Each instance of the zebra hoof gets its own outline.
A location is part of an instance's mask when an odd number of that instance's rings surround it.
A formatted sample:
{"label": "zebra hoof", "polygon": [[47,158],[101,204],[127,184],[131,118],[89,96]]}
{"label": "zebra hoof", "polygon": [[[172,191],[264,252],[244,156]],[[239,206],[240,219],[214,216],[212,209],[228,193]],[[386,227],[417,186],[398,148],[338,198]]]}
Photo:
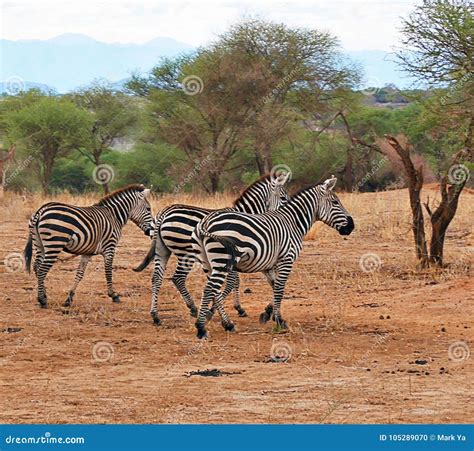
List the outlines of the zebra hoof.
{"label": "zebra hoof", "polygon": [[198,311],[196,307],[194,307],[190,309],[190,313],[191,317],[193,317],[197,318],[198,314]]}
{"label": "zebra hoof", "polygon": [[237,310],[239,317],[246,317],[248,316],[245,310],[241,308],[238,308]]}
{"label": "zebra hoof", "polygon": [[48,305],[45,301],[45,303],[41,303],[39,304],[40,308],[45,309],[49,308],[48,307]]}
{"label": "zebra hoof", "polygon": [[73,301],[73,298],[70,294],[65,302],[64,301],[63,307],[67,307],[66,308],[71,306]]}
{"label": "zebra hoof", "polygon": [[264,311],[264,312],[260,314],[259,321],[262,324],[264,324],[270,320],[271,316],[268,312]]}
{"label": "zebra hoof", "polygon": [[232,323],[224,324],[224,323],[222,324],[225,330],[229,332],[235,332],[235,325]]}
{"label": "zebra hoof", "polygon": [[200,339],[204,339],[208,338],[208,334],[205,328],[198,328],[197,331],[197,338]]}
{"label": "zebra hoof", "polygon": [[276,321],[276,327],[280,330],[288,330],[288,326],[286,321],[280,318],[277,318]]}
{"label": "zebra hoof", "polygon": [[116,296],[112,296],[112,301],[115,303],[120,303],[121,301],[119,295],[114,295]]}
{"label": "zebra hoof", "polygon": [[157,326],[161,325],[161,320],[158,316],[154,316],[152,317],[154,325]]}

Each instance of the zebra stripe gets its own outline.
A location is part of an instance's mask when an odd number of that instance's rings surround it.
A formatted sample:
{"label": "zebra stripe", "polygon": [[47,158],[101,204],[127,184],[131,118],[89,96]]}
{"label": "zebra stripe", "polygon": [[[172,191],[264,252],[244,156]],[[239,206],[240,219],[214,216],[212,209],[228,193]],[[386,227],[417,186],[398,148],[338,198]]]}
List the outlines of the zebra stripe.
{"label": "zebra stripe", "polygon": [[28,241],[24,252],[26,267],[29,273],[34,247],[35,253],[35,261],[33,267],[38,283],[38,301],[41,307],[47,308],[47,295],[44,282],[47,274],[62,251],[73,254],[82,256],[76,273],[74,282],[64,306],[71,306],[78,284],[82,279],[91,256],[101,254],[104,258],[108,295],[115,302],[120,302],[119,295],[113,290],[112,277],[112,267],[115,250],[125,224],[130,219],[149,236],[153,233],[153,221],[150,205],[147,199],[150,190],[141,185],[131,185],[102,198],[98,203],[87,207],[79,207],[56,202],[47,203],[38,209],[30,218]]}
{"label": "zebra stripe", "polygon": [[[158,313],[158,297],[169,257],[173,254],[178,258],[178,264],[172,277],[173,282],[183,298],[192,316],[196,317],[198,311],[193,299],[186,286],[186,280],[196,260],[192,237],[193,232],[197,224],[213,210],[197,207],[177,204],[166,207],[155,217],[155,231],[153,241],[147,256],[134,271],[143,271],[154,258],[155,264],[152,276],[152,296],[150,312],[153,322],[158,326],[161,322]],[[245,212],[249,214],[257,214],[276,209],[287,202],[289,198],[284,186],[290,174],[281,174],[277,176],[264,176],[248,187],[234,203],[233,207],[226,210]],[[238,293],[239,277],[235,275],[229,278],[228,283],[222,295],[223,299],[234,289],[234,307],[241,316],[246,316],[245,310],[241,307]],[[212,310],[208,315],[212,316]]]}
{"label": "zebra stripe", "polygon": [[248,273],[263,272],[273,290],[273,300],[260,316],[260,322],[265,323],[272,317],[279,327],[284,329],[288,327],[281,316],[280,307],[286,283],[294,262],[298,257],[302,248],[303,237],[309,230],[313,223],[319,220],[339,231],[340,235],[349,235],[354,228],[353,218],[347,213],[334,191],[337,179],[333,177],[322,184],[305,189],[294,195],[288,203],[277,210],[253,216],[239,212],[223,211],[212,213],[199,223],[193,235],[196,254],[210,276],[204,290],[196,324],[198,338],[204,338],[207,333],[205,327],[207,315],[211,302],[217,302],[217,308],[223,319],[223,325],[226,330],[231,330],[235,327],[228,319],[219,292],[228,271],[235,271]]}

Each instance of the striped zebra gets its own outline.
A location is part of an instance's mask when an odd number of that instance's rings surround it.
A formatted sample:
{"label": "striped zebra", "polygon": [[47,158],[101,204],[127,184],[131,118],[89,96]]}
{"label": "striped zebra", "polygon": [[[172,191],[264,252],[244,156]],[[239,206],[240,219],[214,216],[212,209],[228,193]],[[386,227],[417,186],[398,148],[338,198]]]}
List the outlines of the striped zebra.
{"label": "striped zebra", "polygon": [[130,218],[146,235],[151,236],[153,232],[153,221],[150,205],[147,198],[151,190],[141,185],[131,185],[114,192],[104,197],[96,204],[86,207],[79,207],[57,202],[50,202],[39,208],[30,218],[28,239],[24,254],[27,272],[30,272],[31,261],[34,247],[35,251],[35,261],[33,266],[38,284],[38,301],[41,307],[47,308],[47,296],[44,282],[48,272],[56,261],[61,251],[81,256],[73,286],[64,305],[66,307],[71,305],[78,285],[82,279],[91,256],[101,254],[104,258],[108,295],[116,303],[120,302],[119,295],[113,290],[112,275],[112,267],[115,251],[124,226]]}
{"label": "striped zebra", "polygon": [[319,220],[335,229],[342,235],[349,235],[354,228],[353,219],[344,208],[334,191],[337,180],[334,176],[322,183],[302,190],[293,196],[289,202],[276,211],[270,211],[255,216],[240,212],[219,211],[209,215],[199,223],[193,235],[197,255],[209,275],[204,291],[196,325],[198,339],[207,336],[205,325],[210,304],[214,301],[221,316],[223,325],[226,330],[233,330],[233,325],[226,314],[223,303],[218,295],[229,270],[248,273],[263,272],[273,290],[273,300],[260,316],[260,322],[265,323],[272,317],[279,328],[286,329],[287,325],[281,315],[280,306],[286,283],[294,262],[298,257],[302,247],[303,238],[314,222]]}
{"label": "striped zebra", "polygon": [[[149,252],[141,264],[134,271],[143,271],[154,258],[155,264],[152,277],[152,296],[150,313],[152,317],[154,324],[159,325],[161,321],[158,314],[158,297],[167,263],[171,254],[177,255],[178,263],[172,281],[182,296],[192,316],[197,317],[197,309],[193,299],[186,287],[186,279],[196,261],[191,235],[195,227],[203,218],[214,210],[186,205],[175,204],[165,208],[155,217],[155,230],[152,243]],[[247,188],[228,210],[257,214],[276,209],[289,200],[288,195],[284,187],[291,174],[266,175],[262,177]],[[241,316],[246,316],[245,310],[241,307],[239,297],[239,279],[237,274],[230,274],[228,283],[221,296],[225,297],[234,289],[234,307]],[[209,312],[209,317],[213,314]]]}

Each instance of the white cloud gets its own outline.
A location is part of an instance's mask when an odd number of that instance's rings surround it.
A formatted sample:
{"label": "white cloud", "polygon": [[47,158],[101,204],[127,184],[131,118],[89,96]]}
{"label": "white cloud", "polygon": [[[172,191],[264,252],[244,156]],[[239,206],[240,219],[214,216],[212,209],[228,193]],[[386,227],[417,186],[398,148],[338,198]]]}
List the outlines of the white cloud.
{"label": "white cloud", "polygon": [[298,26],[328,30],[338,37],[346,49],[377,49],[390,50],[398,41],[399,16],[406,16],[415,3],[411,0],[401,1],[359,1],[355,0],[337,1],[290,1],[282,2],[266,0],[224,1],[164,1],[142,0],[138,1],[86,0],[68,1],[44,0],[40,2],[33,0],[20,0],[12,2],[4,2],[2,6],[2,37],[8,39],[47,39],[63,33],[81,33],[106,42],[132,42],[141,43],[159,36],[166,36],[196,46],[205,44],[227,29],[231,24],[245,16],[254,16]]}

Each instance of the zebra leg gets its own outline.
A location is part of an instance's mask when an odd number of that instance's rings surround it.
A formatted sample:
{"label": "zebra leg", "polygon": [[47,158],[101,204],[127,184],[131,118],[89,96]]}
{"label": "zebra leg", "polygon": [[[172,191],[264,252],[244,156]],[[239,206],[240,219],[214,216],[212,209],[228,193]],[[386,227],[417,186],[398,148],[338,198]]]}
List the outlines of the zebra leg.
{"label": "zebra leg", "polygon": [[183,298],[186,304],[190,311],[191,317],[197,317],[198,310],[191,295],[186,287],[186,280],[193,266],[191,261],[182,257],[178,257],[178,264],[172,278],[172,281],[179,292]]}
{"label": "zebra leg", "polygon": [[236,281],[238,282],[238,275],[236,271],[232,271],[227,275],[225,288],[224,288],[223,292],[219,293],[218,297],[215,300],[207,315],[207,319],[210,320],[213,316],[217,309],[218,301],[223,303],[225,299],[234,289],[236,285]]}
{"label": "zebra leg", "polygon": [[170,254],[170,253],[163,255],[155,255],[155,263],[153,272],[152,277],[152,298],[151,303],[150,314],[152,318],[155,325],[160,325],[161,321],[158,315],[158,297],[159,293],[162,283],[164,274]]}
{"label": "zebra leg", "polygon": [[82,279],[84,275],[87,265],[92,257],[88,255],[82,255],[79,264],[75,277],[74,283],[72,288],[69,292],[68,297],[64,304],[64,307],[68,307],[72,305],[73,299],[78,285]]}
{"label": "zebra leg", "polygon": [[284,330],[288,329],[286,321],[282,318],[281,313],[281,302],[284,294],[285,286],[292,268],[292,262],[282,262],[277,269],[276,275],[273,286],[273,318],[278,328]]}
{"label": "zebra leg", "polygon": [[238,313],[240,317],[246,317],[247,315],[246,311],[242,307],[240,303],[240,279],[239,275],[236,271],[235,273],[236,277],[235,276],[234,289],[234,308]]}
{"label": "zebra leg", "polygon": [[38,284],[38,301],[41,308],[47,308],[47,294],[45,286],[45,279],[49,271],[58,257],[62,249],[56,250],[50,251],[43,256],[39,259],[37,258],[34,265]]}
{"label": "zebra leg", "polygon": [[[266,307],[263,313],[260,314],[259,321],[262,325],[263,324],[267,322],[272,318],[273,312],[273,301],[266,306]],[[274,290],[275,276],[274,270],[264,271],[265,278],[266,277],[268,282],[272,289],[272,291]]]}
{"label": "zebra leg", "polygon": [[[226,277],[227,272],[213,270],[207,282],[204,290],[196,324],[197,332],[197,337],[201,339],[207,337],[207,332],[205,327],[208,310],[210,305],[217,297]],[[232,330],[234,326],[228,319],[227,314],[221,318],[226,330]]]}
{"label": "zebra leg", "polygon": [[120,303],[120,298],[118,294],[114,291],[113,286],[112,276],[113,268],[113,263],[115,248],[110,248],[104,252],[104,258],[105,274],[107,285],[108,292],[108,296],[112,298],[112,301],[116,303]]}

